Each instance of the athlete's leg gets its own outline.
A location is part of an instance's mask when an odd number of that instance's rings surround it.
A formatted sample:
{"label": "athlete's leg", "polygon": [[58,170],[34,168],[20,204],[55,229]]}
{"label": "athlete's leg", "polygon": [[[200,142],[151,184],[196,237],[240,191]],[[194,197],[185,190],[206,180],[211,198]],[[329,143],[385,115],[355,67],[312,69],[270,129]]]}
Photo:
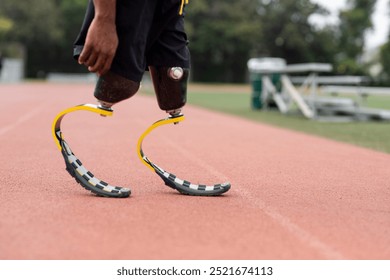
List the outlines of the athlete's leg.
{"label": "athlete's leg", "polygon": [[[153,16],[157,0],[117,0],[117,4],[116,25],[119,42],[112,65],[108,73],[98,78],[94,94],[101,106],[86,104],[73,107],[63,111],[56,118],[53,124],[53,136],[64,157],[67,171],[85,188],[98,195],[110,197],[126,197],[130,195],[130,189],[112,186],[96,178],[81,162],[73,153],[63,137],[60,126],[62,118],[69,113],[80,110],[84,110],[100,114],[104,116],[108,116],[112,115],[111,106],[134,95],[137,91],[142,77],[146,67],[145,50],[149,31],[153,21]],[[76,60],[82,51],[89,28],[94,19],[95,13],[94,5],[92,0],[90,0],[85,18],[79,35],[74,45],[74,56]]]}
{"label": "athlete's leg", "polygon": [[193,184],[186,180],[182,180],[173,174],[164,170],[152,162],[145,154],[142,149],[142,144],[143,140],[151,131],[160,126],[166,124],[176,124],[185,119],[181,112],[181,108],[186,104],[187,85],[189,76],[190,60],[190,55],[187,46],[187,38],[184,28],[184,24],[183,7],[187,0],[167,0],[165,1],[159,1],[155,13],[154,22],[148,39],[147,60],[150,73],[153,83],[159,106],[162,110],[167,111],[171,116],[153,123],[140,137],[138,143],[138,155],[143,163],[159,175],[166,185],[184,194],[204,196],[209,196],[220,195],[230,189],[230,183],[217,184],[213,185]]}
{"label": "athlete's leg", "polygon": [[190,61],[190,53],[189,55],[187,36],[184,29],[184,16],[180,13],[182,6],[182,0],[173,0],[169,1],[160,1],[157,7],[153,25],[149,37],[147,53],[147,60],[157,99],[160,108],[174,115],[179,114],[181,109],[186,103],[187,85],[189,77]]}
{"label": "athlete's leg", "polygon": [[[153,21],[153,16],[157,0],[117,0],[117,8],[116,23],[119,42],[113,62],[110,71],[106,74],[98,78],[94,93],[95,96],[102,107],[110,107],[114,104],[129,98],[133,96],[138,91],[140,83],[146,67],[145,50],[149,31]],[[81,30],[74,44],[74,57],[77,59],[83,48],[89,27],[95,15],[94,2],[90,0]]]}

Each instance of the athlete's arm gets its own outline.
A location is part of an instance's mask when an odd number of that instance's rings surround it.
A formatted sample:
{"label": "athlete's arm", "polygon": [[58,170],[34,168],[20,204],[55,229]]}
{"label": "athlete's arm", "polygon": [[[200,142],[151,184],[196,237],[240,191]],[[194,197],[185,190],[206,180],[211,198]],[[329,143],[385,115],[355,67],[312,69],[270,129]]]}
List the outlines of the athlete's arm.
{"label": "athlete's arm", "polygon": [[83,50],[79,57],[79,63],[87,66],[90,72],[95,72],[99,75],[103,75],[110,69],[118,44],[118,40],[115,21],[116,17],[116,0],[93,0],[95,8],[95,16],[89,28]]}

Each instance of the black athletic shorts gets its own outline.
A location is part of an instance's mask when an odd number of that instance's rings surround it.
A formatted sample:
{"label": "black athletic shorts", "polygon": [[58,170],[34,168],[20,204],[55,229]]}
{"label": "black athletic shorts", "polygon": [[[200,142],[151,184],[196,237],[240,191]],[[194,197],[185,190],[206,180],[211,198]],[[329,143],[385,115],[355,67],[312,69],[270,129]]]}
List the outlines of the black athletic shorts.
{"label": "black athletic shorts", "polygon": [[[141,81],[144,72],[149,65],[156,66],[175,67],[190,68],[190,55],[187,46],[188,45],[187,36],[184,29],[184,14],[182,11],[185,0],[117,0],[117,10],[116,21],[119,44],[110,70],[115,73],[133,81],[137,82]],[[82,50],[89,27],[94,17],[94,8],[93,1],[90,0],[81,30],[74,44],[74,57],[77,59]]]}

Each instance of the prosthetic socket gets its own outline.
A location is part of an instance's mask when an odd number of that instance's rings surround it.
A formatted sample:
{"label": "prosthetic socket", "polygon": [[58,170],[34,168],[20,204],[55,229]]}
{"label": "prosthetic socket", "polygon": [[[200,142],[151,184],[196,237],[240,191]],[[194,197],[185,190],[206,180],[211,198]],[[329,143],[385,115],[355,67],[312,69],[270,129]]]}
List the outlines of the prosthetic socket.
{"label": "prosthetic socket", "polygon": [[187,93],[187,85],[189,74],[189,69],[184,69],[180,67],[164,67],[150,66],[149,70],[153,83],[159,107],[173,116],[180,114],[181,108],[185,105],[186,101]]}
{"label": "prosthetic socket", "polygon": [[94,95],[97,99],[101,107],[105,108],[109,108],[116,103],[122,101],[131,97],[138,91],[140,85],[141,84],[125,78],[112,72],[108,72],[108,73],[100,77],[97,82],[94,93]]}
{"label": "prosthetic socket", "polygon": [[[180,67],[162,67],[150,66],[149,69],[157,99],[159,107],[173,116],[180,114],[182,107],[186,104],[187,89],[187,85],[189,74],[189,69],[184,69]],[[112,72],[108,72],[108,73],[100,77],[97,82],[94,93],[94,95],[102,108],[109,108],[116,103],[132,97],[139,89],[140,83],[125,78]]]}

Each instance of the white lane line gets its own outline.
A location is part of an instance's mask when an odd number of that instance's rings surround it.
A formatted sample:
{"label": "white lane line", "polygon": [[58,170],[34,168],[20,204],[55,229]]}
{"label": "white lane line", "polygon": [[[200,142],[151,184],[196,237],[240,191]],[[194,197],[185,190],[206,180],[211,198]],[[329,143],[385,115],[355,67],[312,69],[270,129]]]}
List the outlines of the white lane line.
{"label": "white lane line", "polygon": [[20,116],[16,121],[4,127],[1,127],[0,130],[0,136],[2,136],[4,135],[11,130],[17,127],[25,122],[29,120],[42,111],[43,107],[45,107],[45,105],[40,105],[42,106],[39,106],[25,114]]}
{"label": "white lane line", "polygon": [[[236,193],[241,197],[243,201],[248,202],[256,208],[260,208],[261,210],[294,236],[303,243],[314,249],[326,259],[347,259],[341,253],[326,244],[309,232],[305,230],[290,220],[288,217],[284,216],[248,191],[242,186],[236,184],[232,186],[232,190],[237,190]],[[176,143],[164,139],[165,144],[169,145],[172,149],[177,151],[184,157],[198,165],[209,172],[214,176],[218,177],[225,181],[229,181],[228,177],[224,174],[220,172],[210,165],[193,154],[181,147]]]}

